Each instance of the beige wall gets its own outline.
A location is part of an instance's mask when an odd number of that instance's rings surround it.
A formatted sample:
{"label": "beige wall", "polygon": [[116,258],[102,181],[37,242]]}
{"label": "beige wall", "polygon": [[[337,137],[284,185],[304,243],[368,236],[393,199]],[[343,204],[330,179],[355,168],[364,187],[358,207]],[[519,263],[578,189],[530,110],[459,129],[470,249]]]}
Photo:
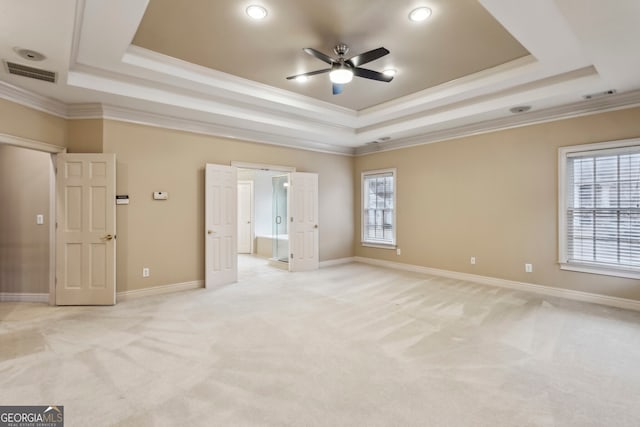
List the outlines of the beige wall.
{"label": "beige wall", "polygon": [[67,148],[69,153],[99,153],[103,152],[103,119],[88,119],[86,120],[67,120]]}
{"label": "beige wall", "polygon": [[[620,111],[508,130],[427,145],[357,157],[354,172],[356,255],[447,270],[635,299],[640,299],[640,281],[559,270],[558,264],[557,223],[557,151],[559,146],[640,137],[640,108]],[[395,251],[361,247],[360,242],[360,175],[363,170],[397,167],[397,241],[403,255],[397,256]],[[524,263],[533,263],[534,273],[524,273]],[[477,258],[476,266],[469,265],[471,255]]]}
{"label": "beige wall", "polygon": [[50,115],[6,100],[0,99],[0,133],[31,139],[55,145],[66,147],[67,124],[65,119]]}
{"label": "beige wall", "polygon": [[[636,281],[559,270],[557,263],[557,147],[562,146],[636,137],[640,136],[640,109],[632,109],[554,122],[355,158],[270,146],[120,122],[97,120],[65,120],[0,99],[0,132],[68,147],[71,152],[114,152],[117,157],[117,194],[130,194],[131,205],[117,207],[118,233],[118,292],[203,279],[204,261],[203,245],[204,162],[227,164],[233,160],[294,166],[300,171],[317,172],[320,177],[320,259],[330,260],[354,255],[636,299],[640,299],[640,287]],[[398,243],[402,250],[401,257],[393,251],[360,247],[360,171],[387,167],[398,168]],[[3,284],[3,292],[46,292],[46,277],[28,282],[45,284],[20,288]],[[159,190],[170,191],[168,202],[153,202],[151,192]],[[27,229],[35,222],[35,213],[30,211],[21,216]],[[31,240],[20,238],[25,243],[19,251],[33,251]],[[525,262],[534,264],[534,272],[526,275],[523,266]],[[142,266],[151,268],[151,278],[141,277]],[[3,228],[9,222],[3,199]],[[35,171],[24,182],[39,182]],[[469,265],[469,256],[477,257],[477,266]]]}
{"label": "beige wall", "polygon": [[[320,260],[327,260],[353,256],[353,158],[246,142],[114,121],[104,121],[104,151],[115,153],[117,160],[117,194],[129,194],[130,206],[117,206],[117,275],[118,291],[132,290],[154,286],[200,280],[204,279],[204,163],[228,164],[232,161],[252,162],[296,167],[300,172],[314,172],[319,174],[320,234]],[[169,191],[169,201],[152,201],[152,191]],[[150,278],[142,278],[142,267],[150,267]]]}
{"label": "beige wall", "polygon": [[[0,144],[0,293],[49,293],[49,226],[50,222],[49,199],[50,172],[51,156],[45,153]],[[45,221],[43,225],[36,225],[37,214],[43,214]]]}

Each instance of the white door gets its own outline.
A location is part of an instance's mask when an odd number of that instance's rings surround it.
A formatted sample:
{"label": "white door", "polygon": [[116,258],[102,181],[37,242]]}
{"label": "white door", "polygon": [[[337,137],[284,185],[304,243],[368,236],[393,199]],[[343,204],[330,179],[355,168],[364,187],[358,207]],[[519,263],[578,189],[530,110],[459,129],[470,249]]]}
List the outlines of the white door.
{"label": "white door", "polygon": [[205,195],[205,286],[209,288],[236,282],[237,276],[237,171],[235,167],[213,164],[206,164],[205,177],[206,184]]}
{"label": "white door", "polygon": [[115,154],[58,154],[57,159],[56,198],[57,223],[56,240],[56,305],[112,305],[116,303],[115,267],[116,240],[115,209]]}
{"label": "white door", "polygon": [[238,253],[249,254],[253,253],[253,181],[238,181]]}
{"label": "white door", "polygon": [[301,173],[296,172],[290,173],[289,190],[289,209],[290,215],[289,242],[291,255],[289,261],[289,271],[308,271],[317,269],[319,264],[318,219],[318,175],[313,173]]}

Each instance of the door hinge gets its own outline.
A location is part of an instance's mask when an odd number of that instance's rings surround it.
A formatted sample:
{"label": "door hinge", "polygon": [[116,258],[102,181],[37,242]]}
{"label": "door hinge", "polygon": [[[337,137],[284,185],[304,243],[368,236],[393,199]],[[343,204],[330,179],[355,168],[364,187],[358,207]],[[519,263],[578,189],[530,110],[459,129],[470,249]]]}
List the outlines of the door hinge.
{"label": "door hinge", "polygon": [[292,252],[290,255],[291,260],[292,259],[294,258],[294,254]]}
{"label": "door hinge", "polygon": [[293,223],[294,222],[294,218],[292,217],[290,217],[290,221]]}

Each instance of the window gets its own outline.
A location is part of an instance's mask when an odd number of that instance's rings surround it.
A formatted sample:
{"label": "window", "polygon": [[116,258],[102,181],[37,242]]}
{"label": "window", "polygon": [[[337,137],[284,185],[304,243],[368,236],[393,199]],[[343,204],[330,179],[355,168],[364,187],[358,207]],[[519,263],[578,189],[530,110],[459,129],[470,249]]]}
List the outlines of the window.
{"label": "window", "polygon": [[362,173],[362,244],[368,246],[394,248],[396,243],[395,210],[396,197],[395,192],[396,188],[395,183],[396,169],[386,169],[384,170],[370,171]]}
{"label": "window", "polygon": [[561,268],[571,270],[633,278],[640,278],[640,140],[621,141],[560,148],[560,175],[559,203],[560,257]]}

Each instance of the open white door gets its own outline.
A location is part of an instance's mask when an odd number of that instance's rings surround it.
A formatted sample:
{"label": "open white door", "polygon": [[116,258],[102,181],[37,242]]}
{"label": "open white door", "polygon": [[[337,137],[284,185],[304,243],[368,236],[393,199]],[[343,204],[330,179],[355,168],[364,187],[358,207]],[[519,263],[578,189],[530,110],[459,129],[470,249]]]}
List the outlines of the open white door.
{"label": "open white door", "polygon": [[290,174],[289,187],[289,209],[291,220],[289,230],[289,242],[291,255],[289,261],[289,271],[308,271],[317,269],[319,264],[318,219],[318,175],[313,173],[304,173],[294,172]]}
{"label": "open white door", "polygon": [[112,305],[116,303],[115,264],[116,243],[115,238],[115,154],[57,154],[56,198],[57,210],[56,253],[56,305]]}
{"label": "open white door", "polygon": [[238,253],[247,254],[253,253],[253,181],[238,181]]}
{"label": "open white door", "polygon": [[205,280],[206,289],[235,282],[237,281],[237,171],[236,167],[213,164],[206,164],[205,175]]}

